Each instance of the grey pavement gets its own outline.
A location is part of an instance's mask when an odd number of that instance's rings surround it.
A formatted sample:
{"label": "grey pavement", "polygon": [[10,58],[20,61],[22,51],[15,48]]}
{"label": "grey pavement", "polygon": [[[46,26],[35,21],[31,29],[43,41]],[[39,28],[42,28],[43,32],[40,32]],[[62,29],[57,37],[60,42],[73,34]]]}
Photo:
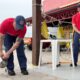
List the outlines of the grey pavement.
{"label": "grey pavement", "polygon": [[27,58],[28,63],[28,67],[29,75],[23,75],[21,74],[19,66],[16,55],[16,51],[14,51],[14,59],[15,69],[14,69],[16,73],[16,76],[9,76],[5,70],[5,68],[1,69],[3,68],[0,68],[0,80],[64,80],[60,78],[58,78],[58,77],[46,74],[39,71],[37,70],[41,70],[39,68],[35,67],[34,67],[30,64],[32,64],[32,51],[30,51],[27,49],[25,49],[25,53]]}
{"label": "grey pavement", "polygon": [[[80,80],[80,67],[79,64],[77,68],[73,68],[69,66],[70,63],[65,64],[61,63],[61,67],[60,67],[53,71],[52,68],[52,61],[50,60],[52,60],[51,56],[51,52],[49,51],[50,52],[46,51],[42,53],[44,54],[42,59],[42,63],[41,67],[33,66],[32,63],[32,51],[29,51],[26,47],[25,52],[27,58],[28,66],[29,75],[23,75],[21,74],[19,66],[16,55],[16,51],[14,51],[14,59],[15,69],[14,69],[16,73],[16,76],[10,76],[6,73],[8,72],[5,72],[5,69],[1,69],[0,67],[0,80],[6,80],[4,79],[9,80]],[[68,54],[66,53],[63,54],[65,55],[61,54],[61,59],[59,60],[64,61],[70,61],[70,58]]]}

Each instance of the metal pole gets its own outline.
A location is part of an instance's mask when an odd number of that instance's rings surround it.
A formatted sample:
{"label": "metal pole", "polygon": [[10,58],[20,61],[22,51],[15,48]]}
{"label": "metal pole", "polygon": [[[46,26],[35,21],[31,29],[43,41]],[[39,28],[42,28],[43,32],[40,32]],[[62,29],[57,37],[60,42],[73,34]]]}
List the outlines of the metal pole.
{"label": "metal pole", "polygon": [[40,38],[41,34],[40,36],[41,30],[41,0],[32,0],[32,10],[33,8],[32,13],[32,37],[33,35],[32,40],[32,64],[34,65],[38,65],[39,58],[40,44]]}

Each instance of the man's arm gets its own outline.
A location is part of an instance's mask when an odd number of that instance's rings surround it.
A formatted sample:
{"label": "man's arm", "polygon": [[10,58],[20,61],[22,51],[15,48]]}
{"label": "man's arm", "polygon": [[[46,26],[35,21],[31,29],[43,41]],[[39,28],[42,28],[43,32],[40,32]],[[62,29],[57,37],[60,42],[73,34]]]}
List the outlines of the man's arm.
{"label": "man's arm", "polygon": [[22,40],[22,38],[17,37],[16,41],[10,49],[4,54],[3,54],[2,58],[5,59],[9,58],[9,56],[17,47],[18,49],[18,47]]}
{"label": "man's arm", "polygon": [[4,59],[8,59],[11,53],[17,48],[18,48],[19,45],[23,39],[18,37],[17,37],[16,41],[10,49],[4,54],[3,54],[2,58]]}
{"label": "man's arm", "polygon": [[2,58],[3,54],[3,50],[2,45],[3,47],[4,37],[5,37],[3,33],[2,35],[0,32],[0,55]]}
{"label": "man's arm", "polygon": [[8,56],[9,55],[17,48],[18,48],[19,45],[23,39],[18,37],[17,37],[16,41],[13,45],[7,52]]}
{"label": "man's arm", "polygon": [[77,29],[75,24],[72,24],[73,28],[74,31],[80,34],[80,31]]}

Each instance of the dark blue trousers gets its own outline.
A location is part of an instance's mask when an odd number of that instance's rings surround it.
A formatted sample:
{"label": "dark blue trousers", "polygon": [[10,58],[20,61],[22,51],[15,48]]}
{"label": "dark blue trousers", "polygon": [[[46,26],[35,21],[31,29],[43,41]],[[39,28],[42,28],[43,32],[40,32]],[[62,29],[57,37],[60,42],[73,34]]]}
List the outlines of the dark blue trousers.
{"label": "dark blue trousers", "polygon": [[79,39],[80,41],[80,33],[79,35],[76,31],[74,34],[73,45],[73,53],[74,59],[74,63],[77,63],[78,61],[78,56],[80,44],[79,41],[80,43]]}
{"label": "dark blue trousers", "polygon": [[[27,66],[27,59],[24,52],[24,45],[23,41],[22,41],[19,46],[16,50],[17,52],[17,56],[20,67],[20,69],[25,68],[26,70]],[[4,43],[5,51],[7,52],[13,45],[16,40],[17,37],[12,36],[7,34],[8,35],[5,35]],[[7,67],[8,70],[14,70],[14,58],[13,54],[11,54],[7,62],[8,62]]]}

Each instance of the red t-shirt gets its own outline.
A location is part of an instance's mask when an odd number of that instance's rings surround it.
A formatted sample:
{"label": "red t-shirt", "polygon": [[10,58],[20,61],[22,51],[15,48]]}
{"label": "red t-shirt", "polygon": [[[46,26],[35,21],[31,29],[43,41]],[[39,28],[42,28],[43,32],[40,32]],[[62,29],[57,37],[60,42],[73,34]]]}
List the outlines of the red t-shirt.
{"label": "red t-shirt", "polygon": [[8,34],[14,36],[18,36],[19,38],[23,38],[26,32],[26,26],[23,26],[25,27],[21,30],[15,30],[13,26],[13,24],[14,18],[9,18],[5,20],[4,20],[0,26],[0,33],[4,34]]}
{"label": "red t-shirt", "polygon": [[72,19],[72,24],[75,24],[77,29],[80,30],[80,12],[79,12],[73,16]]}

